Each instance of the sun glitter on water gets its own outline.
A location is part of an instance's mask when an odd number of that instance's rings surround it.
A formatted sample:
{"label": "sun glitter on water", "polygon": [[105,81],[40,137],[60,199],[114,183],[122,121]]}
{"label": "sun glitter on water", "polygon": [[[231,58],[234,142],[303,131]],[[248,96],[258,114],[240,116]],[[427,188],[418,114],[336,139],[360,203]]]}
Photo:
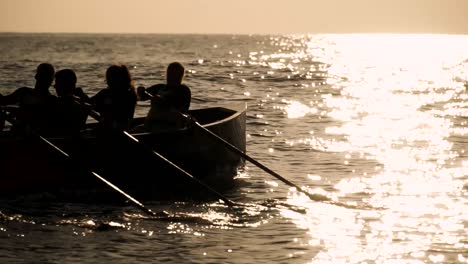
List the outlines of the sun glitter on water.
{"label": "sun glitter on water", "polygon": [[[332,210],[329,205],[311,204],[309,200],[291,197],[291,202],[311,208],[310,213],[305,216],[283,212],[301,227],[310,229],[311,236],[325,247],[312,262],[325,262],[339,259],[353,263],[374,259],[427,259],[437,263],[449,261],[449,257],[465,263],[467,258],[461,254],[452,256],[427,252],[431,248],[437,250],[448,244],[463,251],[465,237],[461,236],[468,215],[463,211],[467,201],[460,199],[466,183],[468,157],[465,152],[467,132],[465,119],[468,114],[468,105],[465,85],[468,81],[468,36],[430,35],[384,35],[353,35],[303,36],[304,49],[309,51],[309,58],[314,56],[327,63],[329,76],[340,76],[339,81],[325,84],[324,89],[340,91],[333,96],[321,96],[327,109],[326,114],[332,120],[325,129],[325,135],[313,134],[310,139],[289,139],[291,149],[299,143],[322,141],[327,144],[321,151],[343,152],[346,166],[353,166],[350,153],[357,153],[364,158],[374,160],[378,163],[373,174],[351,174],[341,179],[333,186],[337,191],[336,195],[344,200],[361,196],[361,202],[388,209],[381,212],[354,212],[341,208]],[[288,119],[308,118],[317,112],[313,105],[309,106],[291,99],[284,108]],[[308,55],[294,56],[296,60],[308,58]],[[461,143],[455,142],[456,138],[463,138]],[[336,137],[335,141],[324,137]]]}

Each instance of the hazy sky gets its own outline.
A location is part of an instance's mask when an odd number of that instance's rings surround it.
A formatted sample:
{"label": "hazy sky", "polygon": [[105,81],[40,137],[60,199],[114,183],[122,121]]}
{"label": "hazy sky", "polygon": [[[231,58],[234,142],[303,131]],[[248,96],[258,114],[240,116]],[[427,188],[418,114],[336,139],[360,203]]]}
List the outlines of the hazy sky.
{"label": "hazy sky", "polygon": [[379,33],[383,32],[400,33],[433,33],[468,34],[468,0],[0,0],[0,32],[99,32],[150,33],[357,33],[370,32]]}

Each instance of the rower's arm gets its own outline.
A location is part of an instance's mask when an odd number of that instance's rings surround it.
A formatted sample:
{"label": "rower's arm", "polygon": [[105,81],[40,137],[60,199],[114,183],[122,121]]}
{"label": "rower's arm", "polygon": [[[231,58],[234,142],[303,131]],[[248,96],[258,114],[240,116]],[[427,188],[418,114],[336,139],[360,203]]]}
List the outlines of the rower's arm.
{"label": "rower's arm", "polygon": [[20,99],[24,93],[27,88],[23,87],[16,90],[12,93],[8,95],[0,95],[0,105],[15,105],[19,104],[20,100]]}
{"label": "rower's arm", "polygon": [[165,86],[162,84],[157,84],[150,87],[146,88],[142,86],[138,87],[137,90],[138,100],[143,101],[145,101],[151,99],[152,97],[153,96],[159,93],[159,91]]}
{"label": "rower's arm", "polygon": [[146,101],[150,99],[151,97],[148,95],[145,87],[143,87],[141,86],[137,88],[137,92],[138,100],[141,101]]}
{"label": "rower's arm", "polygon": [[78,97],[80,100],[81,101],[89,104],[91,101],[90,97],[85,93],[84,92],[82,88],[78,87],[79,88],[75,88],[73,92],[74,96]]}

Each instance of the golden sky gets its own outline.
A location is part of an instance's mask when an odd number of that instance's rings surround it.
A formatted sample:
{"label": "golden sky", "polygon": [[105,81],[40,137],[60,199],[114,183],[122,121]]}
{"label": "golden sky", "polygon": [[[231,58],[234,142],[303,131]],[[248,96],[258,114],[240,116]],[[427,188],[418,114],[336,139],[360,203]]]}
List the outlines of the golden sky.
{"label": "golden sky", "polygon": [[0,32],[63,32],[134,33],[238,33],[242,34],[293,33],[443,33],[468,35],[468,0],[236,0],[59,0],[0,0]]}

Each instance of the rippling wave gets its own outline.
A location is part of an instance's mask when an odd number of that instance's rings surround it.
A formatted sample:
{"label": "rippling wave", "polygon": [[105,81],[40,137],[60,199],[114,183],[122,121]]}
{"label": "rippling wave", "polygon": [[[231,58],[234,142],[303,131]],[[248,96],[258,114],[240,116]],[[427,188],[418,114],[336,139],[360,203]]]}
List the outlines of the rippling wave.
{"label": "rippling wave", "polygon": [[[172,262],[263,263],[279,262],[286,263],[468,263],[467,235],[468,137],[468,36],[442,35],[227,35],[0,34],[0,93],[6,94],[21,86],[32,86],[35,67],[40,62],[49,61],[59,69],[72,68],[77,72],[79,85],[92,95],[105,87],[104,73],[109,64],[118,62],[129,65],[136,85],[147,86],[164,81],[165,66],[172,61],[179,61],[187,67],[186,83],[193,89],[192,109],[240,101],[248,103],[247,137],[249,154],[279,174],[311,192],[316,199],[307,197],[251,164],[247,165],[239,175],[238,186],[225,195],[245,206],[233,210],[220,203],[180,203],[150,204],[152,209],[170,212],[167,217],[151,219],[134,212],[132,208],[118,206],[25,203],[21,205],[5,202],[0,212],[0,258],[13,261],[20,252],[26,261],[91,263],[110,260],[123,263],[148,260]],[[146,116],[149,104],[139,103],[137,115]]]}

